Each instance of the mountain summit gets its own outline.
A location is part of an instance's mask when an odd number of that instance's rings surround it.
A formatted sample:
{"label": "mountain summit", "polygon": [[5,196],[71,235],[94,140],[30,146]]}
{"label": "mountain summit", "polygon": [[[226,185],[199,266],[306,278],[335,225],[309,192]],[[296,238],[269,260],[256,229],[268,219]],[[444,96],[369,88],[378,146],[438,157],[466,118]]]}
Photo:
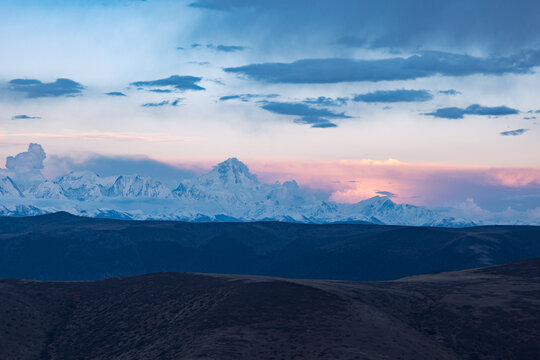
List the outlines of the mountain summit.
{"label": "mountain summit", "polygon": [[260,184],[255,175],[251,173],[248,167],[242,162],[236,158],[232,157],[216,165],[209,173],[200,178],[202,181],[206,181],[206,186],[223,186],[228,187],[233,186],[251,186]]}

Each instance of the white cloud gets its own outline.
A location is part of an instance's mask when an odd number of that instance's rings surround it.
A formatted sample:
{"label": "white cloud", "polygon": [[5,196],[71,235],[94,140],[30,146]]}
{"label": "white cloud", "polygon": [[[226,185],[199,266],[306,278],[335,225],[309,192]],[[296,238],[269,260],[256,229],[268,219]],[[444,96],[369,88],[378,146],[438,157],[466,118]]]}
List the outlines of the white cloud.
{"label": "white cloud", "polygon": [[8,156],[6,159],[6,168],[5,173],[14,179],[19,184],[25,187],[37,182],[44,180],[44,178],[41,172],[44,166],[43,162],[45,161],[46,155],[41,145],[34,143],[30,143],[27,152],[22,152],[14,156]]}

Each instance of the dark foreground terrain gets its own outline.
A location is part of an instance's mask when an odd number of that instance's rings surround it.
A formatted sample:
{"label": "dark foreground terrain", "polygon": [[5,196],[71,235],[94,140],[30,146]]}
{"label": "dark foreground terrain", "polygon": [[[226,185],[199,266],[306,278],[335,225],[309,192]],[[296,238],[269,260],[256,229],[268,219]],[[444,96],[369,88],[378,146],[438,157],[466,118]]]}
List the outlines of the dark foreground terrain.
{"label": "dark foreground terrain", "polygon": [[44,282],[13,280],[0,280],[0,359],[308,359],[409,359],[413,360],[456,359],[538,359],[540,354],[540,259],[494,267],[433,275],[426,275],[388,282],[359,283],[318,280],[293,280],[244,276],[165,273],[87,282]]}
{"label": "dark foreground terrain", "polygon": [[246,274],[298,278],[333,279],[358,281],[395,279],[406,276],[496,265],[540,256],[540,227],[528,226],[495,226],[458,229],[350,224],[320,225],[268,222],[246,223],[200,223],[145,221],[129,221],[75,217],[64,212],[50,215],[24,218],[0,218],[0,277],[46,280],[95,280],[111,277],[160,272],[188,272]]}

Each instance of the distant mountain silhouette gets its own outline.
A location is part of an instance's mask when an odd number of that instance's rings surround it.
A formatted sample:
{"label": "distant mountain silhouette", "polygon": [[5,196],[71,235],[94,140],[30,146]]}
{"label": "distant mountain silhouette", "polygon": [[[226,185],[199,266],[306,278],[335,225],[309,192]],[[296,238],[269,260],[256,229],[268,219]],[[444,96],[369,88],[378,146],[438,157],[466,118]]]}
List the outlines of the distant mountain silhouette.
{"label": "distant mountain silhouette", "polygon": [[505,263],[540,256],[540,227],[528,226],[497,226],[465,228],[461,229],[347,224],[331,224],[321,225],[272,222],[236,223],[192,223],[169,221],[130,221],[76,217],[65,212],[50,215],[22,218],[0,217],[0,277],[48,280],[95,280],[111,277],[160,272],[186,272],[227,273],[306,278],[350,280],[389,280],[412,275],[465,269]]}
{"label": "distant mountain silhouette", "polygon": [[66,282],[58,283],[12,280],[0,280],[0,359],[7,359],[235,359],[384,359],[447,360],[470,359],[487,360],[510,359],[536,359],[540,353],[540,311],[537,303],[540,298],[540,258],[523,262],[482,269],[415,277],[389,282],[356,283],[318,280],[292,280],[246,276],[165,273],[90,282]]}

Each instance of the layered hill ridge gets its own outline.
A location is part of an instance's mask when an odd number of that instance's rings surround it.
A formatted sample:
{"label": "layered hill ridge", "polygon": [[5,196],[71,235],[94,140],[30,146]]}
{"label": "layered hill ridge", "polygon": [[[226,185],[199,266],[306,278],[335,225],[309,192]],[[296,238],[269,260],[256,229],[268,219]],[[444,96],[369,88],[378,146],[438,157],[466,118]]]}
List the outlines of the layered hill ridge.
{"label": "layered hill ridge", "polygon": [[123,175],[111,177],[103,177],[88,171],[72,172],[50,181],[41,178],[32,182],[19,185],[9,176],[0,177],[0,216],[23,216],[63,211],[77,215],[144,220],[223,221],[255,221],[266,220],[314,223],[349,222],[406,225],[444,226],[457,227],[475,225],[472,221],[447,217],[427,208],[404,204],[396,204],[387,197],[376,197],[354,204],[343,204],[318,199],[311,193],[301,188],[294,180],[271,184],[261,183],[245,164],[235,158],[231,158],[214,166],[211,171],[196,178],[182,181],[173,189],[153,179],[136,175]]}
{"label": "layered hill ridge", "polygon": [[400,226],[348,224],[305,224],[278,222],[222,222],[200,223],[169,221],[133,221],[79,217],[64,213],[47,215],[23,218],[11,217],[0,217],[0,277],[48,280],[93,280],[111,277],[158,272],[185,272],[230,273],[287,277],[350,280],[387,280],[418,274],[457,270],[505,263],[540,256],[540,226],[498,226],[463,228],[406,227]]}
{"label": "layered hill ridge", "polygon": [[540,351],[540,311],[538,301],[540,297],[540,258],[523,262],[489,268],[408,278],[397,281],[373,283],[359,283],[313,280],[296,280],[247,276],[165,273],[87,282],[56,283],[0,279],[0,357],[4,359],[239,359],[374,359],[458,360],[535,359]]}

